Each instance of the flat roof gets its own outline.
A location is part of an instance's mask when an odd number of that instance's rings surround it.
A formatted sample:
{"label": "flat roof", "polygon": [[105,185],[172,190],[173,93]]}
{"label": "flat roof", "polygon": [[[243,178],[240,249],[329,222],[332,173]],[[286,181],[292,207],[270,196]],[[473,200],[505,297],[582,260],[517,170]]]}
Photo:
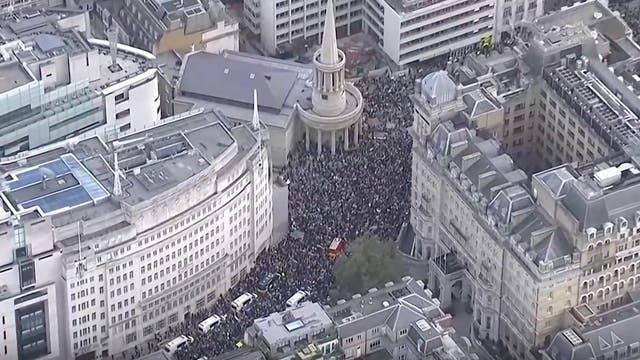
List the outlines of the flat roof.
{"label": "flat roof", "polygon": [[317,303],[306,301],[297,306],[278,313],[273,313],[266,317],[254,320],[254,326],[259,332],[267,344],[272,345],[278,345],[283,341],[291,338],[296,339],[305,334],[314,333],[329,328],[333,327],[333,323],[321,305]]}
{"label": "flat roof", "polygon": [[20,63],[16,61],[11,62],[0,63],[0,94],[5,92],[19,87],[34,81],[32,77]]}
{"label": "flat roof", "polygon": [[[41,216],[53,216],[56,224],[65,224],[77,221],[79,217],[93,218],[118,209],[122,203],[133,206],[171,189],[177,185],[213,166],[216,172],[224,173],[248,154],[257,142],[256,138],[246,126],[230,127],[223,115],[213,110],[201,110],[186,115],[182,114],[156,126],[120,139],[112,143],[105,143],[97,137],[86,138],[71,146],[66,140],[46,151],[35,150],[14,161],[0,164],[0,171],[2,175],[0,196],[6,209],[15,212],[38,211]],[[114,159],[113,150],[114,145],[118,154],[118,166],[123,174],[122,182],[122,196],[112,197],[114,176],[113,163]]]}
{"label": "flat roof", "polygon": [[535,20],[534,24],[544,30],[548,30],[552,27],[556,26],[575,25],[582,24],[589,27],[609,19],[613,15],[609,9],[604,6],[598,1],[592,0],[593,1],[577,2],[571,6],[564,7],[559,11],[543,16]]}
{"label": "flat roof", "polygon": [[34,167],[7,174],[1,186],[7,190],[3,193],[14,208],[19,211],[35,209],[43,216],[50,215],[57,212],[68,210],[91,203],[95,204],[107,198],[109,194],[106,190],[76,157],[72,154],[63,154],[58,159],[38,165]]}

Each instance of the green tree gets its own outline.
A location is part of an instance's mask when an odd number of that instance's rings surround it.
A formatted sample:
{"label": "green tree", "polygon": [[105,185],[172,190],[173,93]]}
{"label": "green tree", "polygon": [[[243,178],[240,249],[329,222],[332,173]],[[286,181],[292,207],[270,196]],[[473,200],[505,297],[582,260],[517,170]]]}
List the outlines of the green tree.
{"label": "green tree", "polygon": [[336,262],[334,266],[335,283],[330,295],[334,301],[340,299],[347,299],[356,293],[364,294],[370,288],[383,286],[386,282],[397,281],[407,274],[406,266],[396,252],[393,242],[383,240],[373,237],[366,236],[357,239],[348,249],[348,255],[342,255]]}

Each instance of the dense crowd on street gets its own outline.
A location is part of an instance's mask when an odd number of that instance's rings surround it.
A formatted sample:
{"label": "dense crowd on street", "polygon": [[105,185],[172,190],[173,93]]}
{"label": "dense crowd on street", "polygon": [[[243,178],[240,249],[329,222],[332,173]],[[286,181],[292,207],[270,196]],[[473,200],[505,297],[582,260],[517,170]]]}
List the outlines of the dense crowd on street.
{"label": "dense crowd on street", "polygon": [[[367,233],[394,241],[403,222],[408,221],[409,209],[411,161],[411,138],[405,129],[412,124],[412,107],[409,99],[417,72],[394,78],[387,76],[362,79],[356,83],[365,98],[364,113],[365,124],[359,146],[348,151],[340,150],[333,156],[327,148],[319,157],[314,149],[308,152],[302,147],[290,160],[289,165],[284,171],[284,176],[290,180],[289,195],[290,235],[258,257],[254,269],[212,306],[191,316],[188,320],[158,336],[156,340],[147,346],[152,349],[180,334],[192,336],[195,340],[187,349],[178,351],[175,357],[180,360],[198,359],[204,356],[211,358],[234,347],[242,339],[245,329],[251,325],[254,319],[284,310],[287,299],[299,289],[310,292],[309,300],[328,304],[333,300],[328,297],[333,280],[331,261],[326,258],[324,251],[333,238],[342,237],[348,241]],[[267,292],[237,313],[232,310],[231,301],[244,292],[256,293],[257,284],[268,273],[283,274]],[[212,314],[229,315],[207,334],[199,334],[197,324]],[[291,235],[303,233],[303,237]]]}

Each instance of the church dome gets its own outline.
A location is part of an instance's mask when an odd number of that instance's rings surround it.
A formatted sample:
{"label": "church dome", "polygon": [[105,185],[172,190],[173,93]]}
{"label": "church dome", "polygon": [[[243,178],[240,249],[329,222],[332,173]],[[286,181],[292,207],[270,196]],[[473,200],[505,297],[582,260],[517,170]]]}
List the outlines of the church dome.
{"label": "church dome", "polygon": [[422,80],[421,94],[424,100],[431,105],[441,105],[455,100],[456,98],[457,88],[455,83],[448,75],[447,71],[442,70],[433,72],[425,76]]}

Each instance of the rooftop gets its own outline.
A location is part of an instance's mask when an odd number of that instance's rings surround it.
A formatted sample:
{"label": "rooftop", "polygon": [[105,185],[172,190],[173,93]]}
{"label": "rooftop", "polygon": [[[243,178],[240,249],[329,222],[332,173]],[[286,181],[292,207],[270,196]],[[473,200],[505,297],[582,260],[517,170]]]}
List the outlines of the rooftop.
{"label": "rooftop", "polygon": [[[544,171],[533,176],[558,199],[563,207],[578,221],[578,230],[585,231],[592,227],[596,231],[601,231],[606,223],[616,223],[622,218],[628,221],[635,220],[640,209],[640,171],[629,162],[629,158],[623,156],[594,164],[586,165],[579,169],[580,173],[570,167],[565,165]],[[598,178],[611,172],[613,177],[605,183],[596,179],[599,172]]]}
{"label": "rooftop", "polygon": [[[226,12],[224,4],[218,0],[210,1],[206,0],[202,1],[198,0],[136,0],[128,3],[120,10],[123,12],[133,12],[138,13],[138,19],[148,24],[152,29],[146,34],[154,37],[154,41],[158,41],[167,31],[183,29],[185,34],[190,34],[214,28],[218,25],[218,22],[231,23],[236,21]],[[112,8],[108,0],[103,2],[105,3],[105,8]],[[127,21],[119,21],[126,26]],[[122,6],[120,3],[115,5]]]}
{"label": "rooftop", "polygon": [[[430,294],[424,290],[424,284],[409,278],[398,284],[389,283],[382,289],[371,289],[368,294],[356,295],[350,300],[336,305],[327,310],[338,328],[339,335],[343,338],[386,324],[393,330],[398,329],[408,328],[410,324],[422,320],[432,321],[446,316],[439,307],[437,300],[432,299]],[[429,325],[432,332],[436,330]]]}
{"label": "rooftop", "polygon": [[311,108],[311,68],[303,64],[254,55],[225,51],[220,55],[203,52],[191,53],[183,62],[180,82],[178,86],[180,93],[176,101],[194,104],[195,106],[207,104],[219,108],[230,118],[251,119],[253,100],[251,91],[246,91],[252,87],[257,89],[261,120],[267,125],[285,128],[295,113],[294,105],[299,102],[303,108]]}
{"label": "rooftop", "polygon": [[[133,77],[151,68],[154,57],[149,53],[124,45],[118,44],[116,60],[119,67],[111,67],[111,57],[109,53],[109,44],[106,40],[88,39],[78,28],[69,26],[77,22],[63,22],[69,16],[79,16],[82,21],[87,22],[82,26],[88,26],[88,20],[84,17],[84,13],[68,9],[41,9],[17,12],[13,18],[0,20],[0,38],[4,44],[0,46],[4,60],[15,59],[31,67],[36,77],[39,77],[39,68],[37,64],[62,55],[72,56],[77,54],[98,52],[96,67],[100,73],[89,77],[92,85],[98,88],[104,88],[116,82]],[[68,78],[71,76],[58,75],[59,79]],[[66,68],[65,72],[72,71]]]}
{"label": "rooftop", "polygon": [[545,351],[554,360],[587,360],[600,358],[606,353],[612,353],[617,350],[625,351],[628,347],[638,343],[640,339],[637,330],[640,325],[640,305],[635,302],[593,317],[589,322],[582,327],[566,329],[556,334],[549,346]]}
{"label": "rooftop", "polygon": [[[115,211],[114,203],[123,206],[134,206],[173,188],[177,185],[197,176],[205,169],[212,167],[217,171],[223,172],[238,159],[245,157],[257,141],[250,130],[244,126],[229,128],[223,115],[213,110],[201,110],[164,120],[156,126],[107,144],[95,137],[79,141],[71,140],[26,153],[17,160],[6,160],[0,164],[0,170],[3,174],[0,196],[6,211],[13,213],[25,213],[36,210],[41,216],[51,216],[63,223],[70,223],[81,213],[69,211],[82,208],[81,216],[86,217],[99,216],[101,211]],[[122,174],[122,196],[113,196],[114,160],[114,151],[118,153],[118,166]]]}
{"label": "rooftop", "polygon": [[281,109],[298,76],[296,72],[284,69],[276,69],[260,64],[252,64],[245,62],[231,60],[219,55],[205,52],[198,52],[187,57],[180,83],[180,90],[184,94],[227,100],[244,104],[248,106],[253,104],[253,95],[246,89],[254,88],[258,90],[258,106],[277,110]]}
{"label": "rooftop", "polygon": [[333,327],[333,323],[320,304],[306,301],[296,307],[288,309],[279,313],[273,313],[266,317],[254,320],[254,327],[268,345],[275,346],[287,341],[287,339],[299,339],[322,331]]}
{"label": "rooftop", "polygon": [[25,69],[23,65],[16,61],[0,63],[0,94],[10,90],[17,88],[35,80],[31,74]]}
{"label": "rooftop", "polygon": [[512,248],[519,258],[531,268],[536,268],[543,272],[568,265],[574,247],[556,225],[548,220],[544,210],[537,206],[524,186],[528,179],[523,171],[515,167],[511,158],[502,152],[496,140],[479,138],[466,128],[455,129],[451,122],[440,123],[434,131],[427,145],[433,157],[448,173],[450,178],[460,180],[451,182],[484,220],[485,228],[510,239]]}
{"label": "rooftop", "polygon": [[596,61],[588,61],[585,57],[578,59],[566,59],[563,63],[545,68],[543,79],[553,88],[556,84],[568,90],[562,96],[577,113],[581,108],[590,109],[583,117],[584,121],[590,123],[595,132],[600,134],[606,142],[612,142],[617,149],[622,149],[627,145],[640,144],[640,120],[627,104],[640,110],[640,100],[603,65]]}
{"label": "rooftop", "polygon": [[610,52],[602,56],[610,56],[610,63],[629,58],[637,58],[640,54],[640,49],[629,37],[631,31],[627,25],[620,17],[597,0],[588,0],[581,2],[576,2],[573,6],[564,7],[559,11],[541,17],[535,20],[531,28],[536,32],[537,39],[545,47],[563,46],[576,41],[597,40],[593,45],[611,44],[611,47],[603,47],[598,50]]}

